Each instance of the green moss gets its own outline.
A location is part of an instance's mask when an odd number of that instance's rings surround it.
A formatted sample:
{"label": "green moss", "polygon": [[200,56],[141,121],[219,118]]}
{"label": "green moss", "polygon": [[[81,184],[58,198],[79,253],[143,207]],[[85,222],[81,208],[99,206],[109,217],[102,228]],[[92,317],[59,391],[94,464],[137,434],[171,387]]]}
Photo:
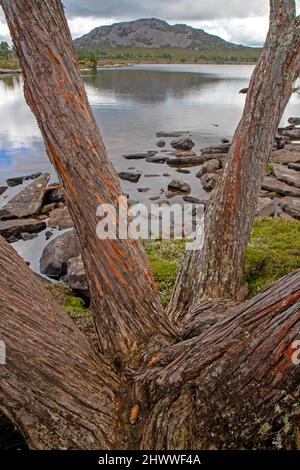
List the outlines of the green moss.
{"label": "green moss", "polygon": [[250,297],[253,297],[263,289],[290,272],[294,271],[300,267],[300,223],[296,221],[288,221],[281,219],[268,219],[266,218],[257,220],[251,235],[246,257],[245,270],[245,278],[249,285]]}
{"label": "green moss", "polygon": [[[257,220],[256,219],[247,251],[245,267],[245,278],[249,285],[249,297],[253,297],[262,290],[288,273],[300,268],[300,223],[296,221],[289,221],[281,219],[276,219],[267,218]],[[154,276],[159,288],[164,306],[168,304],[175,283],[178,270],[180,264],[184,253],[186,244],[185,240],[177,240],[175,241],[156,241],[146,245],[146,250],[153,270]]]}

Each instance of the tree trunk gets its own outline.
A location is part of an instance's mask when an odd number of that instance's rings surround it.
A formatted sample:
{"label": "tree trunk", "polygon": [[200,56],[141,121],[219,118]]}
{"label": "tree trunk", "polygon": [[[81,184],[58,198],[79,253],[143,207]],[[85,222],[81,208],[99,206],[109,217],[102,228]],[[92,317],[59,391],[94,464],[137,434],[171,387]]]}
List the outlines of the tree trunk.
{"label": "tree trunk", "polygon": [[[263,52],[253,74],[248,91],[244,113],[233,139],[222,180],[215,190],[207,211],[205,221],[205,241],[203,250],[195,253],[187,252],[177,283],[169,309],[169,318],[178,321],[190,307],[205,299],[227,298],[239,299],[242,295],[245,254],[256,211],[261,184],[280,120],[291,95],[294,83],[300,72],[300,20],[296,16],[294,0],[271,0],[270,28]],[[188,284],[185,278],[189,278]]]}
{"label": "tree trunk", "polygon": [[122,194],[117,175],[108,157],[97,125],[88,102],[74,49],[61,2],[57,0],[50,1],[38,0],[33,2],[1,0],[0,3],[3,7],[24,75],[24,86],[26,100],[35,115],[45,141],[47,151],[65,187],[71,214],[79,237],[83,259],[88,276],[96,325],[102,351],[109,354],[118,355],[125,359],[136,351],[141,344],[154,334],[173,335],[174,331],[166,319],[148,261],[140,242],[132,240],[101,240],[97,237],[96,228],[99,221],[96,215],[98,206],[105,203],[117,207],[118,199]]}
{"label": "tree trunk", "polygon": [[61,448],[82,449],[111,449],[115,444],[116,438],[122,438],[118,432],[120,424],[120,399],[118,393],[120,381],[113,369],[112,365],[101,360],[88,341],[67,316],[55,303],[41,282],[4,239],[0,236],[0,270],[1,274],[0,293],[0,338],[6,345],[6,365],[0,365],[0,409],[15,425],[23,435],[29,447],[35,449]]}

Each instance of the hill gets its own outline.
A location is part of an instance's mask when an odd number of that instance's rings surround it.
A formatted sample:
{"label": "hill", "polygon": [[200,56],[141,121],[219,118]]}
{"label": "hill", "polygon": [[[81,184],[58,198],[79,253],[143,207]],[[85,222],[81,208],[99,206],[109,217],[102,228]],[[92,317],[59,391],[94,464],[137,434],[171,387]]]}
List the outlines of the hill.
{"label": "hill", "polygon": [[79,38],[74,41],[76,47],[83,48],[116,47],[133,48],[174,48],[191,49],[205,51],[214,50],[229,50],[244,49],[244,47],[226,41],[219,37],[207,33],[203,30],[193,28],[184,24],[171,25],[160,19],[151,18],[149,19],[143,19],[127,22],[118,23],[108,26],[97,27],[89,33]]}

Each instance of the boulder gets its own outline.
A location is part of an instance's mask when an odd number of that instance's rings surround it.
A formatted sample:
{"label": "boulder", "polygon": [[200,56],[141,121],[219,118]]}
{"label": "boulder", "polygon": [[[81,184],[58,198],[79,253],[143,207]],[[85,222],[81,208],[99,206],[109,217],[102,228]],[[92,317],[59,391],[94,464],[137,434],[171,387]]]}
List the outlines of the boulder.
{"label": "boulder", "polygon": [[41,273],[46,275],[52,278],[59,279],[67,274],[68,261],[72,258],[79,256],[80,252],[79,244],[74,230],[71,230],[56,238],[49,243],[45,248],[42,254],[40,261],[40,269]]}
{"label": "boulder", "polygon": [[283,182],[272,176],[266,176],[263,180],[262,185],[262,189],[272,192],[274,192],[279,195],[296,197],[300,197],[300,189],[289,185]]}
{"label": "boulder", "polygon": [[300,125],[300,117],[290,117],[288,120],[289,124],[294,125]]}
{"label": "boulder", "polygon": [[217,183],[220,179],[220,176],[216,174],[210,173],[205,173],[201,178],[201,183],[204,190],[210,192],[208,191],[212,191],[215,187]]}
{"label": "boulder", "polygon": [[165,147],[166,143],[165,140],[161,139],[162,140],[159,140],[156,144],[157,147],[161,148]]}
{"label": "boulder", "polygon": [[43,215],[47,215],[51,212],[57,208],[57,203],[52,203],[50,204],[45,205],[42,207],[41,214]]}
{"label": "boulder", "polygon": [[73,290],[78,291],[80,295],[89,298],[90,296],[87,277],[81,255],[71,258],[68,262],[67,271],[67,275],[66,280],[68,284]]}
{"label": "boulder", "polygon": [[220,169],[221,168],[221,164],[219,160],[217,159],[212,159],[205,162],[203,166],[205,167],[207,173],[212,173]]}
{"label": "boulder", "polygon": [[7,190],[8,186],[0,186],[0,196]]}
{"label": "boulder", "polygon": [[300,220],[300,199],[298,198],[288,197],[284,197],[279,201],[284,211],[285,212],[290,216],[296,219]]}
{"label": "boulder", "polygon": [[300,188],[300,177],[298,172],[294,170],[282,165],[274,164],[273,167],[274,174],[277,179],[297,188]]}
{"label": "boulder", "polygon": [[47,172],[39,177],[26,187],[9,201],[0,211],[0,219],[3,220],[32,217],[40,214],[43,203],[45,192],[50,176]]}
{"label": "boulder", "polygon": [[173,148],[181,150],[191,150],[195,145],[190,136],[182,136],[172,140],[171,145]]}
{"label": "boulder", "polygon": [[191,188],[189,184],[182,180],[179,180],[175,179],[171,181],[168,186],[168,191],[173,192],[184,193],[188,194],[191,192]]}
{"label": "boulder", "polygon": [[71,228],[74,226],[73,221],[69,211],[67,207],[62,208],[58,208],[53,210],[50,214],[48,226],[53,228],[54,227],[59,229],[60,230]]}
{"label": "boulder", "polygon": [[11,237],[16,237],[14,238],[19,239],[23,233],[38,233],[46,228],[46,222],[34,219],[18,219],[14,220],[10,220],[0,221],[0,235],[7,239]]}
{"label": "boulder", "polygon": [[34,239],[39,235],[36,233],[21,233],[21,237],[23,241],[29,241]]}
{"label": "boulder", "polygon": [[260,197],[258,201],[257,211],[256,215],[259,217],[273,217],[275,213],[275,206],[272,200],[272,199],[266,197],[262,198]]}
{"label": "boulder", "polygon": [[202,164],[198,172],[196,173],[196,177],[198,178],[202,178],[202,177],[206,172],[207,174],[207,170],[205,166],[204,167],[204,163],[203,166]]}
{"label": "boulder", "polygon": [[141,174],[136,172],[120,172],[118,175],[120,179],[128,181],[133,183],[137,183],[139,180],[141,176]]}
{"label": "boulder", "polygon": [[8,186],[13,187],[22,184],[24,181],[32,179],[35,179],[41,176],[41,172],[37,172],[39,173],[35,173],[28,175],[15,177],[7,179],[7,181],[6,181]]}

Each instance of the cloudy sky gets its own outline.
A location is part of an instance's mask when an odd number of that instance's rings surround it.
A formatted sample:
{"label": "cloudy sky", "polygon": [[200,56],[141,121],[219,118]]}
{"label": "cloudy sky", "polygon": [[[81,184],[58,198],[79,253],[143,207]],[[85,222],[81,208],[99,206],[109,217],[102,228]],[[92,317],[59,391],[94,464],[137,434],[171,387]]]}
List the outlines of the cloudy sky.
{"label": "cloudy sky", "polygon": [[[185,23],[197,28],[202,28],[210,33],[218,35],[229,41],[254,46],[261,45],[265,38],[268,25],[268,0],[252,0],[248,2],[244,0],[63,0],[71,31],[74,38],[86,33],[98,26],[110,24],[114,22],[131,20],[140,18],[153,17],[164,19],[173,24],[178,23]],[[9,40],[9,34],[2,11],[0,10],[0,40]],[[300,0],[296,0],[298,11],[300,6]]]}

